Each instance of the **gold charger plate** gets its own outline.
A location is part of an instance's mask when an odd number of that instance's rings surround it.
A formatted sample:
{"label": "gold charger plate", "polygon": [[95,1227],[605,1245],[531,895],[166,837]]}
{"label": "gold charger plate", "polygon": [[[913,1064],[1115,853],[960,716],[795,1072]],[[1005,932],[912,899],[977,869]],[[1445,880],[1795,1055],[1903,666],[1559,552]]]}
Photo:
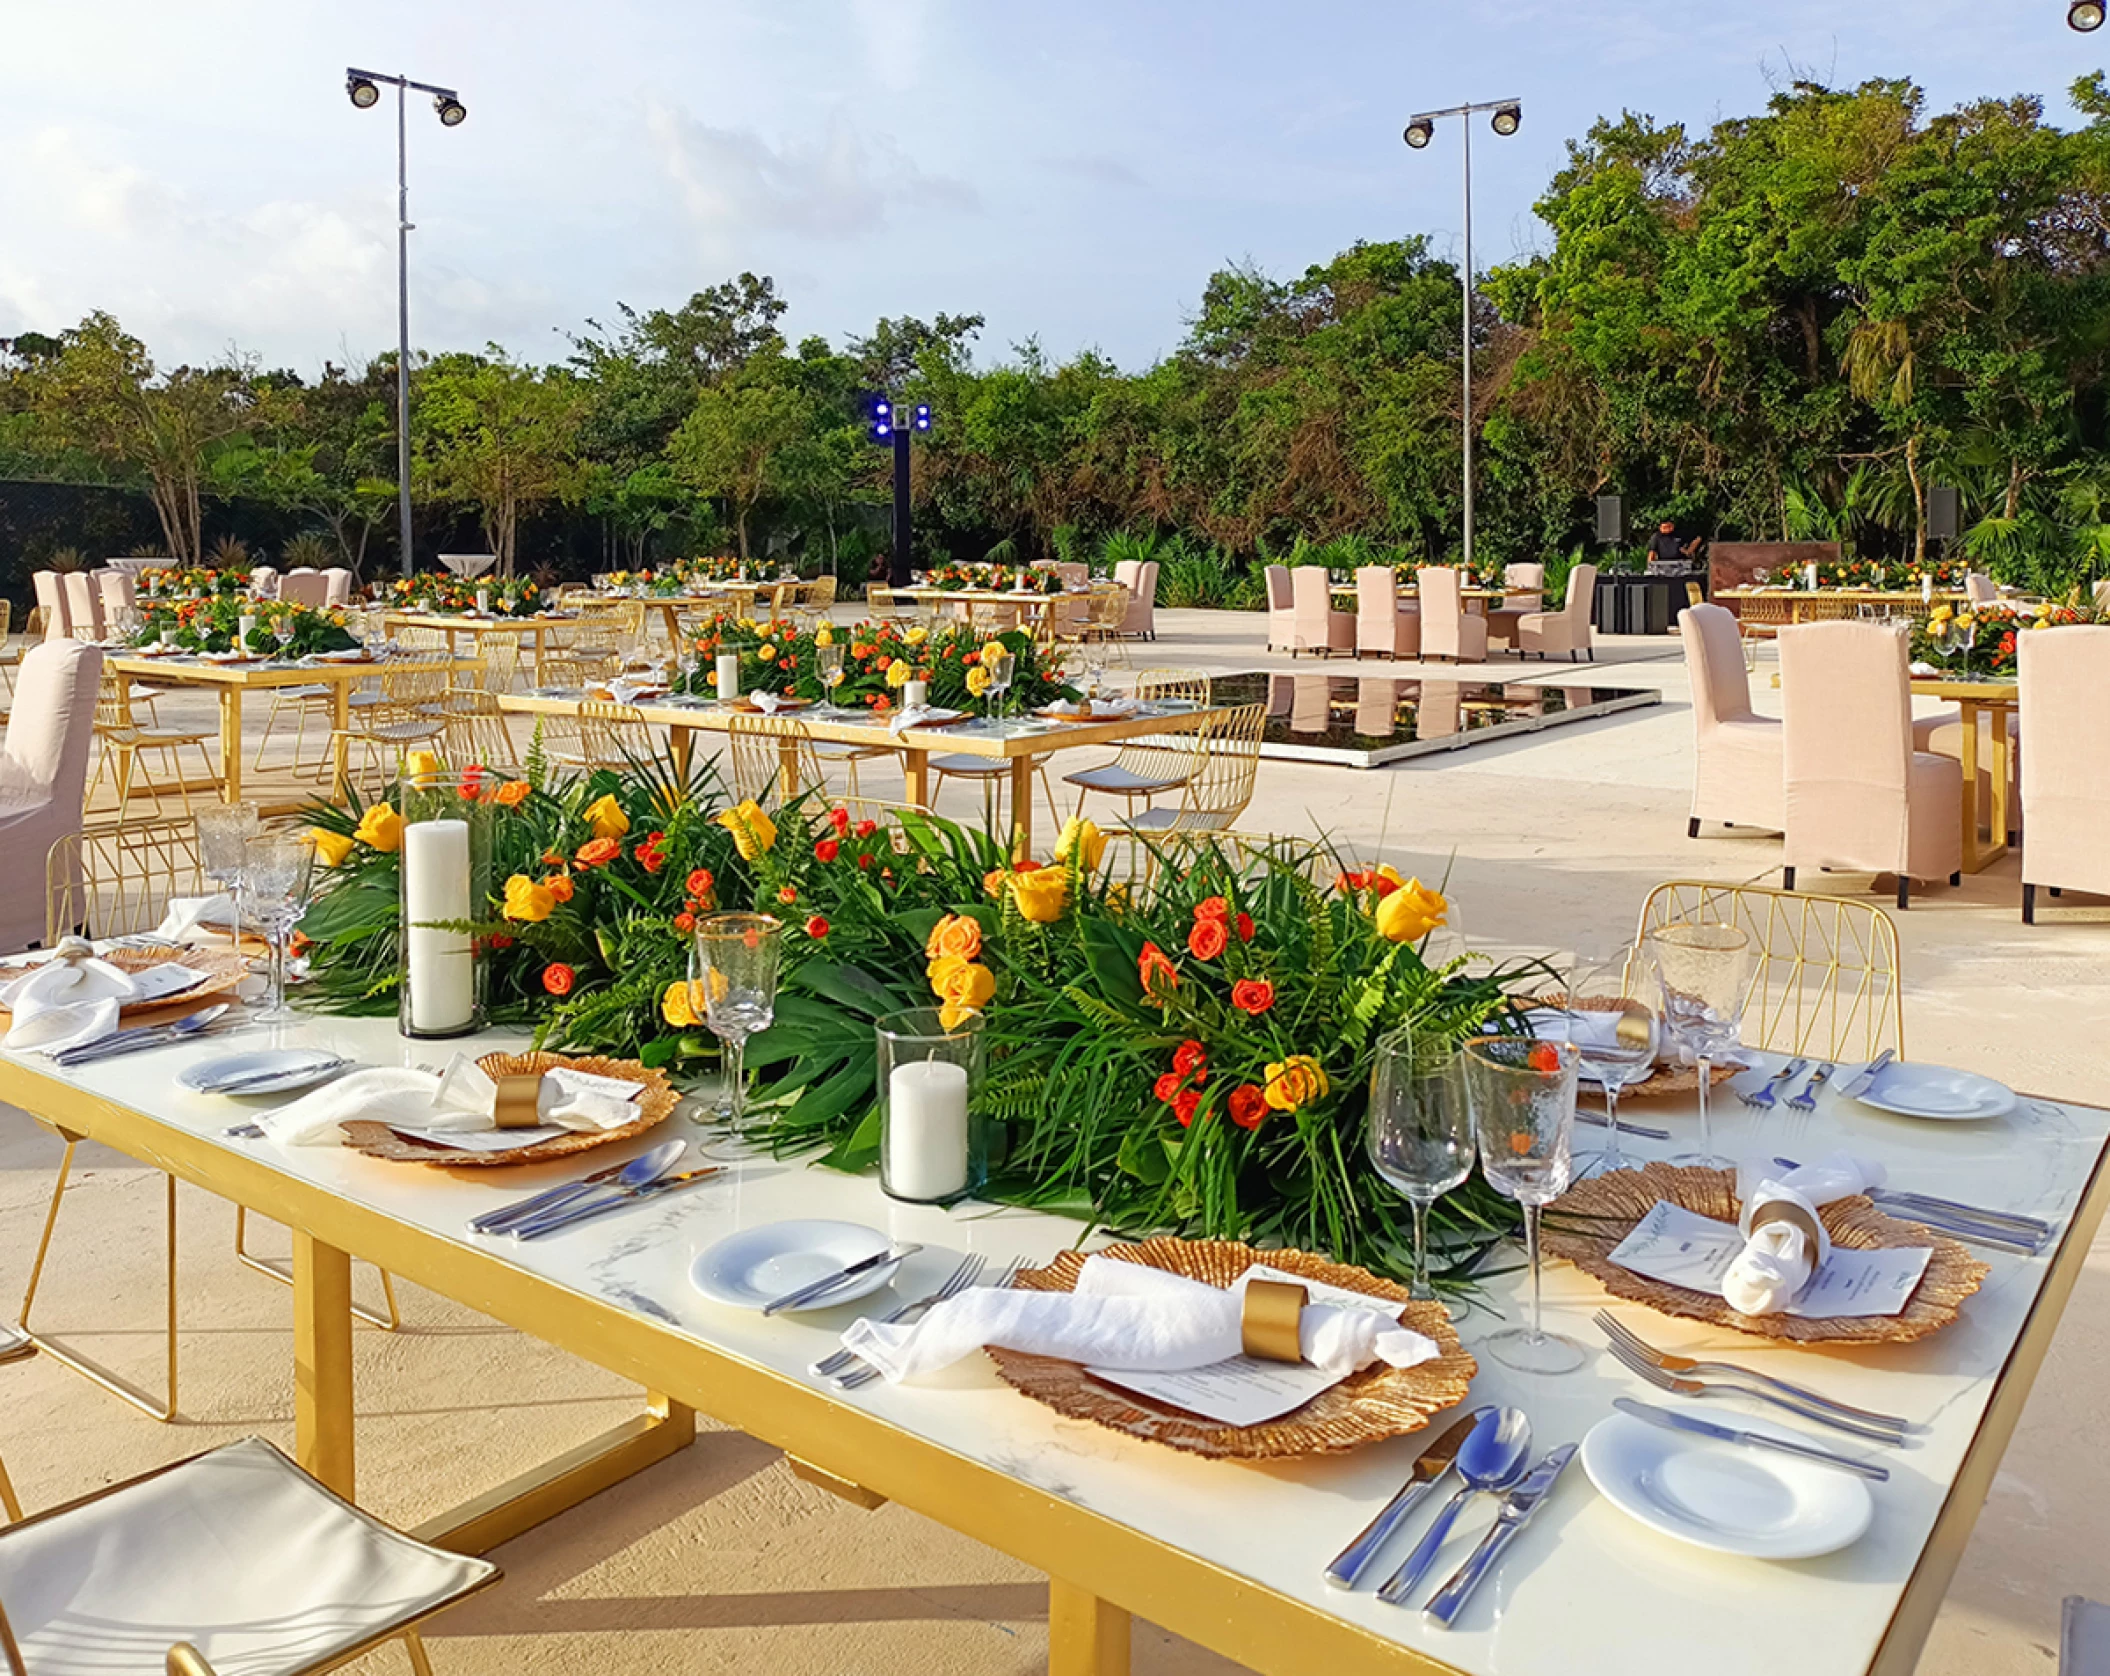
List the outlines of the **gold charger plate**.
{"label": "gold charger plate", "polygon": [[[1260,1250],[1231,1241],[1191,1241],[1161,1237],[1097,1253],[1117,1260],[1141,1263],[1226,1289],[1248,1268],[1259,1262],[1322,1283],[1401,1302],[1401,1323],[1441,1346],[1438,1358],[1404,1370],[1374,1363],[1277,1420],[1243,1428],[1215,1422],[1100,1382],[1077,1363],[994,1347],[987,1350],[1005,1382],[1063,1415],[1213,1459],[1263,1460],[1342,1452],[1425,1427],[1433,1415],[1462,1402],[1476,1368],[1439,1303],[1413,1303],[1404,1288],[1359,1269],[1295,1250]],[[1072,1291],[1087,1254],[1065,1250],[1047,1268],[1023,1270],[1012,1284],[1021,1290]]]}
{"label": "gold charger plate", "polygon": [[[182,948],[173,945],[150,949],[131,948],[112,950],[96,957],[132,975],[162,964],[180,964],[204,974],[202,981],[191,989],[157,1001],[130,1004],[120,1009],[120,1023],[179,1018],[234,990],[249,973],[247,958],[230,949]],[[0,974],[9,980],[31,969],[25,965]],[[7,1008],[0,1006],[0,1020],[12,1016]]]}
{"label": "gold charger plate", "polygon": [[1955,1322],[1962,1301],[1978,1290],[1989,1269],[1960,1244],[1877,1210],[1868,1198],[1856,1195],[1821,1207],[1819,1214],[1834,1245],[1848,1250],[1930,1246],[1934,1252],[1913,1295],[1900,1315],[1811,1319],[1783,1314],[1748,1316],[1735,1311],[1720,1297],[1650,1279],[1611,1262],[1610,1255],[1660,1199],[1718,1221],[1736,1223],[1741,1213],[1734,1171],[1651,1163],[1642,1168],[1612,1172],[1575,1185],[1547,1208],[1541,1234],[1546,1251],[1574,1262],[1615,1296],[1647,1305],[1665,1315],[1698,1320],[1767,1339],[1800,1343],[1876,1343],[1917,1341]]}
{"label": "gold charger plate", "polygon": [[[1698,1066],[1659,1063],[1649,1077],[1623,1087],[1618,1095],[1621,1103],[1640,1098],[1657,1098],[1696,1094],[1699,1086]],[[1710,1068],[1709,1088],[1716,1087],[1741,1073],[1745,1067],[1734,1065],[1715,1065]],[[1566,1006],[1566,995],[1560,991],[1533,998],[1531,1004],[1535,1006],[1561,1008]],[[1610,998],[1585,998],[1580,1005],[1581,1010],[1612,1011],[1618,1004]],[[1583,1085],[1585,1092],[1597,1086],[1585,1078]]]}
{"label": "gold charger plate", "polygon": [[641,1115],[634,1121],[606,1131],[569,1133],[504,1151],[473,1151],[407,1138],[384,1123],[356,1120],[340,1123],[348,1147],[371,1157],[446,1167],[508,1165],[539,1162],[581,1152],[643,1134],[665,1120],[680,1102],[663,1071],[645,1067],[639,1061],[540,1053],[514,1054],[496,1052],[480,1056],[477,1065],[494,1078],[564,1067],[645,1085],[637,1100]]}

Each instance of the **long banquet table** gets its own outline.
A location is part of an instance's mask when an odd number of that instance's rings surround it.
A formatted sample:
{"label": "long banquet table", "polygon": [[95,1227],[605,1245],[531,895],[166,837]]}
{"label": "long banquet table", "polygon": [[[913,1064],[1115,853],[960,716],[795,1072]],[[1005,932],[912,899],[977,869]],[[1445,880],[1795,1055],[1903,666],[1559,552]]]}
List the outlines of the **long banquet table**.
{"label": "long banquet table", "polygon": [[[901,1295],[929,1288],[968,1250],[1045,1258],[1083,1236],[1081,1224],[1041,1213],[900,1206],[871,1180],[766,1160],[736,1166],[718,1181],[533,1245],[465,1234],[466,1218],[586,1166],[452,1172],[225,1136],[245,1105],[177,1091],[169,1074],[222,1047],[197,1042],[63,1073],[38,1059],[0,1052],[0,1098],[293,1228],[298,1459],[346,1496],[356,1492],[348,1261],[360,1256],[653,1392],[645,1413],[606,1439],[419,1528],[427,1537],[482,1551],[688,1444],[697,1410],[787,1451],[800,1472],[854,1500],[893,1499],[1048,1573],[1055,1676],[1122,1676],[1133,1613],[1263,1672],[1355,1671],[1550,1676],[1616,1668],[1630,1676],[1857,1676],[1911,1672],[2110,1196],[2110,1111],[2031,1099],[1994,1123],[1916,1124],[1827,1096],[1801,1134],[1719,1099],[1717,1142],[1734,1154],[1838,1144],[1885,1160],[1895,1184],[2044,1216],[2060,1229],[2041,1257],[1986,1254],[1992,1273],[1952,1328],[1916,1345],[1802,1353],[1617,1306],[1628,1323],[1667,1348],[1708,1350],[1925,1423],[1903,1448],[1876,1450],[1893,1471],[1862,1540],[1826,1558],[1775,1565],[1681,1547],[1631,1522],[1598,1497],[1576,1465],[1449,1633],[1428,1627],[1418,1613],[1324,1587],[1321,1569],[1401,1483],[1426,1434],[1340,1456],[1249,1467],[1197,1459],[1058,1417],[1000,1384],[986,1364],[964,1364],[933,1384],[836,1392],[806,1372],[864,1304],[773,1320],[707,1303],[686,1279],[693,1258],[727,1232],[789,1216],[844,1216],[926,1244],[894,1284]],[[1469,1401],[1519,1403],[1533,1419],[1535,1453],[1584,1435],[1620,1393],[1650,1394],[1599,1353],[1578,1374],[1525,1379],[1484,1358]],[[390,1064],[429,1060],[443,1044],[404,1042],[389,1021],[315,1018],[283,1029],[280,1039]],[[1606,1297],[1574,1268],[1550,1266],[1547,1324],[1597,1347],[1587,1314]],[[1671,1142],[1629,1142],[1645,1158],[1689,1145],[1691,1124],[1680,1102],[1634,1103],[1633,1117],[1672,1129]],[[1514,1316],[1524,1281],[1513,1264],[1486,1283],[1490,1302]],[[1469,1512],[1429,1585],[1445,1576],[1487,1523]],[[518,1048],[518,1038],[494,1033],[464,1049]],[[1478,1313],[1462,1328],[1469,1348],[1490,1320]],[[1707,1403],[1709,1418],[1733,1418],[1743,1405]],[[1411,1531],[1381,1557],[1396,1564]]]}

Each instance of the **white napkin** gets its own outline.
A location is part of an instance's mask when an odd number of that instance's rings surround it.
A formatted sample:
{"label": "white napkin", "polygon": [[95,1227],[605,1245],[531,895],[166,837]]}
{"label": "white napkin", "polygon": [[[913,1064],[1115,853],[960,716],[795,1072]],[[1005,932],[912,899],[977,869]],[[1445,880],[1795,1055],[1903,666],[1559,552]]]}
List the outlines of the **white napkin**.
{"label": "white napkin", "polygon": [[[1240,1355],[1244,1279],[1227,1291],[1140,1264],[1093,1256],[1082,1267],[1074,1294],[972,1288],[930,1309],[919,1322],[907,1326],[860,1318],[842,1336],[843,1345],[894,1382],[935,1372],[990,1344],[1113,1370],[1170,1372],[1205,1367]],[[1396,1367],[1412,1366],[1441,1354],[1435,1343],[1370,1311],[1309,1305],[1299,1324],[1304,1360],[1339,1378],[1378,1358]]]}
{"label": "white napkin", "polygon": [[1931,665],[1920,661],[1913,661],[1909,666],[1909,673],[1916,677],[1931,677],[1937,675],[1941,672]]}
{"label": "white napkin", "polygon": [[[474,1062],[458,1056],[446,1079],[424,1071],[396,1068],[360,1070],[315,1090],[256,1120],[268,1138],[287,1145],[328,1145],[340,1140],[339,1125],[348,1120],[374,1121],[421,1134],[475,1133],[493,1130],[494,1083]],[[636,1119],[639,1110],[621,1090],[638,1093],[641,1086],[562,1068],[546,1073],[538,1095],[538,1113],[544,1124],[571,1130],[605,1130]],[[521,1145],[535,1137],[532,1131],[522,1130]],[[440,1104],[444,1082],[448,1103]]]}
{"label": "white napkin", "polygon": [[[643,1091],[640,1084],[591,1074],[565,1066],[545,1071],[537,1093],[537,1113],[542,1123],[576,1131],[605,1131],[634,1121],[640,1114],[634,1098]],[[436,1090],[432,1110],[420,1126],[427,1130],[469,1132],[493,1129],[497,1084],[468,1056],[456,1055]]]}
{"label": "white napkin", "polygon": [[60,942],[52,958],[0,989],[0,1003],[12,1013],[12,1025],[2,1045],[13,1049],[53,1053],[100,1039],[117,1028],[121,1007],[142,997],[141,986],[119,967],[95,957],[91,943],[71,936]]}
{"label": "white napkin", "polygon": [[889,730],[897,734],[937,719],[946,719],[951,714],[933,706],[907,706],[898,711],[889,723]]}
{"label": "white napkin", "polygon": [[756,692],[749,695],[758,708],[766,715],[773,715],[781,708],[786,707],[784,698],[774,693],[766,692]]}
{"label": "white napkin", "polygon": [[1616,1042],[1621,1013],[1613,1010],[1578,1009],[1572,1014],[1558,1009],[1538,1008],[1525,1013],[1525,1021],[1533,1037],[1546,1040],[1570,1040],[1579,1045],[1613,1046]]}
{"label": "white napkin", "polygon": [[234,925],[235,909],[231,894],[223,892],[203,897],[178,897],[169,899],[163,920],[153,933],[157,938],[181,946],[227,943],[230,935],[219,927]]}
{"label": "white napkin", "polygon": [[[1740,1194],[1744,1207],[1740,1225],[1748,1243],[1722,1275],[1721,1293],[1734,1309],[1748,1315],[1773,1314],[1789,1307],[1830,1253],[1830,1242],[1816,1213],[1819,1206],[1880,1186],[1886,1176],[1883,1165],[1839,1153],[1780,1175],[1740,1181]],[[1817,1224],[1818,1238],[1813,1247],[1804,1229],[1785,1222],[1770,1222],[1752,1231],[1753,1213],[1770,1203],[1787,1203],[1807,1212]]]}

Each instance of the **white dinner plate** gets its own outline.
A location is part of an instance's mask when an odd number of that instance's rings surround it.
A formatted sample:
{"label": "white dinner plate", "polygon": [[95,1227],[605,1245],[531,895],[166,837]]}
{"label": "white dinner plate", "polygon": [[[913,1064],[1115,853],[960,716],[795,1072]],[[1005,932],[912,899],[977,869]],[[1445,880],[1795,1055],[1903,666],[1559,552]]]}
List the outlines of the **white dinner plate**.
{"label": "white dinner plate", "polygon": [[2012,1089],[1991,1079],[1970,1072],[1914,1063],[1893,1063],[1878,1074],[1871,1089],[1856,1097],[1862,1103],[1894,1114],[1936,1121],[1976,1121],[2004,1116],[2015,1108],[2018,1098]]}
{"label": "white dinner plate", "polygon": [[[318,1049],[274,1049],[219,1054],[180,1070],[175,1079],[179,1085],[194,1092],[212,1093],[220,1083],[244,1078],[239,1094],[244,1097],[290,1092],[315,1086],[346,1068],[338,1055]],[[252,1084],[245,1080],[253,1076],[261,1080]]]}
{"label": "white dinner plate", "polygon": [[[888,1236],[869,1226],[834,1220],[788,1220],[765,1224],[727,1236],[701,1253],[691,1267],[691,1281],[705,1297],[732,1307],[759,1310],[773,1300],[851,1264],[888,1249]],[[820,1310],[861,1298],[886,1285],[900,1266],[898,1259],[864,1272],[806,1307]]]}
{"label": "white dinner plate", "polygon": [[[1772,1560],[1802,1559],[1833,1552],[1859,1539],[1871,1521],[1874,1503],[1866,1481],[1851,1473],[1770,1451],[1662,1429],[1621,1413],[1600,1421],[1584,1438],[1581,1454],[1587,1474],[1606,1499],[1634,1520],[1666,1536],[1718,1552]],[[1797,1433],[1740,1415],[1733,1420],[1737,1428],[1799,1441]]]}

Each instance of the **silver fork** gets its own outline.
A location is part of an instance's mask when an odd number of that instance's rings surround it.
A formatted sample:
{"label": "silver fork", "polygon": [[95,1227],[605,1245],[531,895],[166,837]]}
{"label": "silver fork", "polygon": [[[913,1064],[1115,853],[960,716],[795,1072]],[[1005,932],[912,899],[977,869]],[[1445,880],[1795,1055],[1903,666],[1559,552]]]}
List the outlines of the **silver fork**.
{"label": "silver fork", "polygon": [[[971,1253],[964,1257],[943,1283],[926,1295],[904,1301],[878,1319],[887,1324],[898,1322],[907,1316],[951,1297],[977,1279],[986,1263],[986,1256]],[[860,1359],[848,1349],[840,1349],[810,1366],[809,1371],[818,1378],[834,1378]]]}
{"label": "silver fork", "polygon": [[1835,1073],[1835,1066],[1830,1063],[1823,1063],[1813,1072],[1801,1093],[1788,1098],[1787,1105],[1806,1116],[1814,1111],[1816,1103],[1816,1090]]}
{"label": "silver fork", "polygon": [[[837,1390],[846,1391],[857,1389],[880,1376],[878,1369],[866,1362],[835,1380]],[[1026,1266],[1026,1258],[1015,1258],[992,1285],[994,1290],[1007,1290],[1022,1268]]]}
{"label": "silver fork", "polygon": [[1614,1359],[1657,1389],[1687,1397],[1733,1394],[1762,1402],[1805,1419],[1872,1441],[1900,1446],[1905,1437],[1890,1425],[1874,1425],[1852,1420],[1826,1407],[1783,1396],[1756,1384],[1744,1384],[1716,1378],[1700,1379],[1670,1372],[1614,1340],[1608,1344]]}
{"label": "silver fork", "polygon": [[1808,1388],[1736,1364],[1697,1359],[1659,1349],[1637,1335],[1608,1311],[1598,1310],[1592,1320],[1615,1346],[1620,1346],[1666,1372],[1676,1376],[1715,1375],[1765,1386],[1798,1401],[1835,1411],[1842,1417],[1869,1425],[1905,1432],[1910,1424],[1904,1418],[1864,1409],[1829,1398]]}
{"label": "silver fork", "polygon": [[1756,1088],[1739,1094],[1739,1098],[1745,1106],[1760,1110],[1769,1110],[1773,1108],[1782,1087],[1799,1075],[1807,1066],[1806,1059],[1796,1058]]}

